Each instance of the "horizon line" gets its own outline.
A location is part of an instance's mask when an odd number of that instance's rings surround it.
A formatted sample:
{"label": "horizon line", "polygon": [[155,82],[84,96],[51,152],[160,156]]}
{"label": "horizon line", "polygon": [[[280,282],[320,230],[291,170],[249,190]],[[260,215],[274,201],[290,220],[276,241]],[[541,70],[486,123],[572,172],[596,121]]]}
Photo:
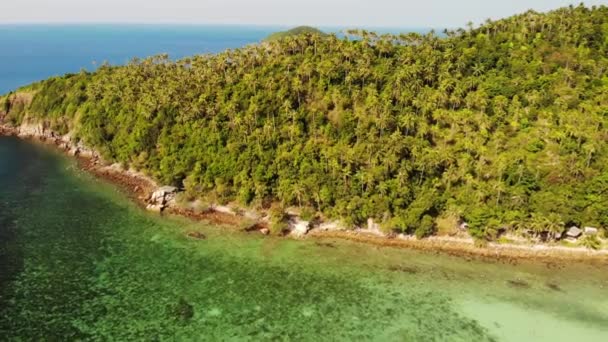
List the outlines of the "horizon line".
{"label": "horizon line", "polygon": [[224,23],[202,22],[173,22],[165,21],[161,22],[135,21],[95,21],[89,22],[67,21],[63,22],[55,21],[18,21],[14,22],[0,22],[0,26],[17,26],[21,25],[36,26],[40,26],[44,25],[51,26],[65,26],[88,25],[121,25],[144,26],[218,26],[241,27],[279,28],[294,28],[302,26],[308,26],[318,28],[355,28],[378,29],[418,29],[433,30],[454,29],[458,27],[419,26],[397,26],[353,25],[322,25],[300,24],[272,24],[250,23]]}

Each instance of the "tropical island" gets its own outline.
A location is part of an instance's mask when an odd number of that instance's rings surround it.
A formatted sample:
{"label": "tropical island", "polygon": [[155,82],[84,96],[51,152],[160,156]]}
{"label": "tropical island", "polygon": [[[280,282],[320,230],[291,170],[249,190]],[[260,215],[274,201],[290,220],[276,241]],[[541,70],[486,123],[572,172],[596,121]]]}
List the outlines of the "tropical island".
{"label": "tropical island", "polygon": [[316,28],[308,26],[300,26],[284,31],[276,32],[268,36],[264,41],[271,41],[284,39],[290,37],[301,35],[306,35],[306,34],[323,36],[327,35],[324,32]]}
{"label": "tropical island", "polygon": [[174,61],[164,55],[133,61],[125,66],[102,65],[98,70],[52,78],[17,90],[0,98],[0,122],[4,130],[47,137],[109,165],[148,177],[154,183],[167,185],[149,193],[150,209],[161,211],[167,207],[198,212],[213,210],[240,214],[255,221],[253,226],[272,234],[306,233],[313,225],[327,230],[361,228],[389,236],[469,236],[482,245],[492,241],[528,239],[601,249],[608,233],[608,135],[608,6],[588,8],[582,5],[543,13],[530,12],[466,29],[446,30],[443,36],[428,34],[379,35],[368,31],[352,31],[344,38],[303,30],[272,37],[262,44]]}

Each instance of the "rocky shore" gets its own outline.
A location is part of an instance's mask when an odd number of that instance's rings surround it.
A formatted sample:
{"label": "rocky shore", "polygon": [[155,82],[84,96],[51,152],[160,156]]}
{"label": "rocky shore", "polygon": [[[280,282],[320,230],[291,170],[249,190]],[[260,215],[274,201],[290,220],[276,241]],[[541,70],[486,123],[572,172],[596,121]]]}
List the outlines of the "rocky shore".
{"label": "rocky shore", "polygon": [[[223,224],[233,226],[248,231],[258,231],[266,236],[269,232],[269,218],[267,213],[220,205],[211,205],[201,210],[195,202],[178,204],[177,197],[180,191],[175,187],[158,185],[154,180],[138,171],[124,168],[118,164],[111,164],[104,161],[99,153],[72,138],[71,134],[59,135],[38,123],[23,124],[17,128],[0,123],[0,135],[12,135],[27,139],[35,139],[55,146],[71,156],[76,157],[82,169],[117,185],[142,207],[152,212],[184,216],[197,220],[205,220],[215,224]],[[504,259],[592,260],[608,264],[608,249],[592,250],[580,247],[553,246],[545,244],[531,244],[489,243],[482,247],[476,246],[472,238],[465,237],[437,236],[421,239],[401,234],[397,235],[388,235],[381,232],[373,220],[369,221],[367,227],[350,229],[337,222],[317,222],[313,223],[300,219],[296,213],[288,213],[288,232],[286,236],[294,238],[312,238],[321,240],[332,239],[342,239],[382,246],[402,248],[410,248],[444,253],[461,256],[473,256]]]}

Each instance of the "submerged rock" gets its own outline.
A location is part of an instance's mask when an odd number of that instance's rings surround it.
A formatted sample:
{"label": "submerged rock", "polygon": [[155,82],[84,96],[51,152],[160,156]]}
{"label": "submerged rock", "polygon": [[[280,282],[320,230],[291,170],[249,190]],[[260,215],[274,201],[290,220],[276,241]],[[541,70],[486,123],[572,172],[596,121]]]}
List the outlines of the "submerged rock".
{"label": "submerged rock", "polygon": [[549,282],[545,285],[550,289],[554,291],[560,292],[564,292],[563,291],[559,285],[555,283]]}
{"label": "submerged rock", "polygon": [[511,287],[526,289],[531,287],[529,283],[520,279],[517,279],[513,280],[509,280],[507,281],[508,285],[513,286]]}
{"label": "submerged rock", "polygon": [[182,297],[174,306],[169,309],[170,313],[176,320],[183,321],[187,321],[191,320],[194,316],[194,307],[184,299]]}
{"label": "submerged rock", "polygon": [[207,238],[203,233],[199,232],[189,232],[187,235],[188,237],[199,240],[205,240]]}
{"label": "submerged rock", "polygon": [[410,274],[415,274],[419,272],[419,270],[417,267],[413,266],[395,265],[393,265],[388,267],[388,269],[393,272],[398,272]]}
{"label": "submerged rock", "polygon": [[315,244],[320,247],[333,248],[337,248],[337,247],[334,243],[328,242],[322,242],[317,241]]}

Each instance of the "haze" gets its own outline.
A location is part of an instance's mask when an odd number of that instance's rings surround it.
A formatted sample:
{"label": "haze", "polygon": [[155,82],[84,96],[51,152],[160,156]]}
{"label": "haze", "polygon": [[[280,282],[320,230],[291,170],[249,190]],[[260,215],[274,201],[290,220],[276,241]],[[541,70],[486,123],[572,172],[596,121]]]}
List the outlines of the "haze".
{"label": "haze", "polygon": [[[20,0],[16,1],[4,1],[0,15],[0,23],[168,23],[201,24],[310,25],[325,26],[409,27],[462,27],[469,21],[479,23],[488,18],[497,19],[530,9],[543,11],[577,3],[573,1],[563,0],[512,0],[508,1],[464,0],[459,1],[447,0],[259,0],[115,0],[96,1],[87,0]],[[608,4],[608,0],[585,1],[588,6],[594,5]]]}

